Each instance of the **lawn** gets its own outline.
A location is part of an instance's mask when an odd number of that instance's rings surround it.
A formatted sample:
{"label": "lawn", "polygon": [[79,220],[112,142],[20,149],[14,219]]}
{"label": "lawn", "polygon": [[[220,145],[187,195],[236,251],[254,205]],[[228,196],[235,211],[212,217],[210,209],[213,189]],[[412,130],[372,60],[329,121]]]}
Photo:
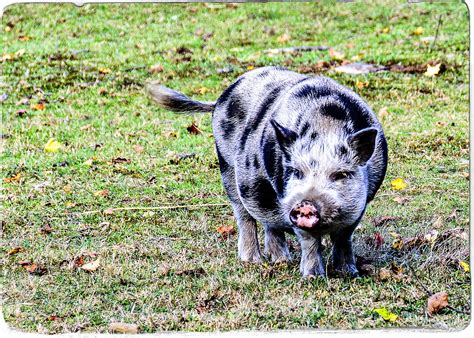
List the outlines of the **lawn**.
{"label": "lawn", "polygon": [[[24,331],[47,333],[84,332],[108,332],[112,321],[138,325],[138,332],[234,330],[416,328],[460,330],[470,322],[469,219],[469,14],[462,2],[412,4],[392,2],[360,3],[162,4],[103,4],[78,7],[66,4],[18,4],[7,7],[2,18],[0,96],[2,117],[1,134],[2,225],[1,254],[2,313],[9,327]],[[329,76],[356,91],[369,103],[382,122],[390,148],[387,177],[353,237],[362,277],[354,280],[330,275],[328,279],[302,279],[298,270],[300,250],[294,237],[289,237],[293,263],[250,265],[238,261],[236,234],[222,227],[236,226],[222,186],[213,141],[210,114],[176,115],[158,108],[143,90],[147,81],[156,80],[200,100],[214,100],[234,79],[248,70],[265,65],[277,65],[308,74]],[[386,67],[386,71],[355,75],[335,71],[336,66],[357,61]],[[429,317],[426,302],[431,293],[448,292],[450,306]],[[269,53],[268,49],[299,46],[325,46],[331,49],[289,53]],[[57,151],[47,152],[44,147],[52,137],[61,145]],[[396,315],[386,319],[373,311],[381,307]],[[391,182],[399,177],[406,186],[398,191]],[[435,76],[427,76],[426,69],[442,64]],[[326,240],[327,253],[332,244]]]}

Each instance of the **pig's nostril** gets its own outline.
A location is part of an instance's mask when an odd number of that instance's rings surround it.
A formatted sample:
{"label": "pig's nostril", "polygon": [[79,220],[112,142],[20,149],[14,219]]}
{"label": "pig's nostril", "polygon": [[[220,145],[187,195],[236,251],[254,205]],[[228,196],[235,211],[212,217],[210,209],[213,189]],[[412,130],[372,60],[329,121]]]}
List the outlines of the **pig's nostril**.
{"label": "pig's nostril", "polygon": [[320,217],[317,209],[314,203],[304,200],[295,206],[290,212],[290,219],[291,223],[298,227],[304,228],[308,228],[312,227],[318,223]]}

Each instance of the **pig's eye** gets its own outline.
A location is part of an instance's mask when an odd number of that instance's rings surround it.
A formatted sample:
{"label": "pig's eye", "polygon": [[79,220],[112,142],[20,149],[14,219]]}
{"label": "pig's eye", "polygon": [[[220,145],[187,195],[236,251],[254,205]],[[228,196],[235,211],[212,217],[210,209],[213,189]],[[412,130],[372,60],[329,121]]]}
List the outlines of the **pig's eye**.
{"label": "pig's eye", "polygon": [[331,175],[331,179],[334,181],[342,180],[348,178],[352,176],[352,173],[348,171],[338,171],[340,172],[336,172]]}

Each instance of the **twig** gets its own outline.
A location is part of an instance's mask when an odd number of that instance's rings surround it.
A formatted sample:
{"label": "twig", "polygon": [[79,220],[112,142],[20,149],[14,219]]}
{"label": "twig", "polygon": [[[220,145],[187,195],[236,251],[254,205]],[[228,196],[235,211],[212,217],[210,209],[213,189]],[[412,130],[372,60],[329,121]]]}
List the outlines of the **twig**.
{"label": "twig", "polygon": [[[424,286],[419,279],[414,269],[408,264],[407,265],[413,274],[414,277],[416,281],[423,289],[427,294],[429,298],[430,297],[434,294]],[[446,308],[458,313],[469,315],[471,314],[465,311],[456,309],[449,305],[447,305]]]}
{"label": "twig", "polygon": [[442,14],[440,14],[438,18],[438,22],[436,31],[435,36],[435,37],[432,44],[430,48],[430,51],[433,50],[434,47],[438,38],[439,30],[440,26],[442,22]]}
{"label": "twig", "polygon": [[148,210],[166,210],[170,209],[193,208],[211,207],[222,206],[229,206],[229,203],[211,203],[207,204],[202,204],[180,205],[171,205],[152,207],[125,207],[109,208],[101,210],[93,210],[81,212],[74,212],[70,214],[83,214],[81,215],[100,213],[112,213],[116,211],[125,211]]}

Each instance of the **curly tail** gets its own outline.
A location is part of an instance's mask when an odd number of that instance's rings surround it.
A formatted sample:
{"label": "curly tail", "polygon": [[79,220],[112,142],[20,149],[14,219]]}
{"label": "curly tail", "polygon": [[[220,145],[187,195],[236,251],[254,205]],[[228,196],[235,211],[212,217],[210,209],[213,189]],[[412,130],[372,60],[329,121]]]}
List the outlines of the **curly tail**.
{"label": "curly tail", "polygon": [[156,82],[152,82],[146,86],[147,91],[158,105],[166,109],[174,112],[187,113],[198,113],[213,112],[215,108],[216,102],[201,102],[193,100],[185,95],[179,92],[173,90],[161,85]]}

